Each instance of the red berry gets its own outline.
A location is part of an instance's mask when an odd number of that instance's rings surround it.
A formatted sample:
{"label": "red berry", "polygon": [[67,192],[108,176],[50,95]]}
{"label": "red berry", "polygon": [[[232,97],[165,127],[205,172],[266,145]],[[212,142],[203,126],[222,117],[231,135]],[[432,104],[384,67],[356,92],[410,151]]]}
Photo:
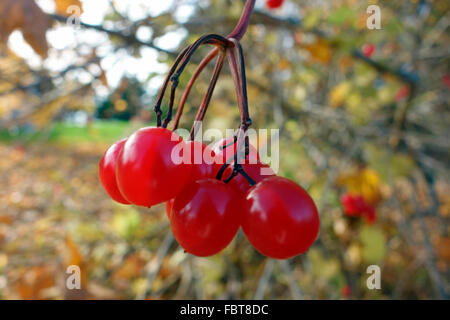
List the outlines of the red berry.
{"label": "red berry", "polygon": [[170,220],[172,231],[176,239],[183,248],[188,252],[197,256],[208,256],[216,254],[226,247],[232,240],[239,229],[241,212],[241,203],[239,199],[232,189],[224,183],[220,181],[212,179],[200,180],[188,185],[175,199],[172,210]]}
{"label": "red berry", "polygon": [[[184,155],[188,158],[186,160],[191,162],[192,166],[191,174],[187,185],[201,179],[210,178],[215,178],[218,171],[219,171],[220,167],[214,162],[215,158],[215,154],[213,150],[206,145],[198,141],[186,141],[187,151]],[[166,202],[166,214],[170,220],[171,210],[173,205],[174,199],[172,199]]]}
{"label": "red berry", "polygon": [[276,176],[267,178],[257,184],[248,191],[245,202],[242,228],[249,242],[261,253],[269,257],[280,259],[286,259],[297,255],[307,251],[316,239],[319,229],[319,217],[317,209],[312,199],[306,191],[294,182],[286,178]]}
{"label": "red berry", "polygon": [[271,9],[275,9],[281,7],[281,4],[282,6],[284,0],[267,0],[266,3],[267,7]]}
{"label": "red berry", "polygon": [[364,199],[361,195],[357,195],[345,194],[341,196],[341,203],[344,209],[344,212],[349,216],[361,216],[366,206]]}
{"label": "red berry", "polygon": [[341,196],[341,203],[344,209],[345,215],[352,217],[357,217],[364,216],[367,222],[371,224],[375,222],[376,218],[375,209],[372,205],[368,204],[362,195],[352,195],[347,193]]}
{"label": "red berry", "polygon": [[[237,142],[232,144],[234,137],[225,138],[220,140],[214,144],[213,149],[216,155],[217,163],[220,164],[224,164],[228,160],[232,162],[237,149]],[[249,145],[249,154],[245,158],[240,161],[242,163],[246,163],[255,164],[259,162],[260,158],[257,149],[250,144]],[[245,145],[242,143],[242,147]],[[244,155],[244,150],[242,150],[242,151]]]}
{"label": "red berry", "polygon": [[99,177],[102,184],[104,188],[111,198],[116,201],[123,204],[130,204],[130,202],[125,199],[121,193],[118,187],[116,179],[116,165],[118,156],[124,145],[127,139],[124,139],[117,142],[110,146],[103,156],[99,164]]}
{"label": "red berry", "polygon": [[351,295],[351,289],[349,285],[345,285],[341,287],[341,294],[342,296],[347,298],[348,297]]}
{"label": "red berry", "polygon": [[186,157],[190,157],[189,161],[192,165],[192,170],[189,182],[194,182],[197,180],[207,178],[215,178],[217,173],[220,168],[215,162],[215,152],[205,144],[198,141],[186,141],[187,146],[187,150]]}
{"label": "red berry", "polygon": [[[267,164],[261,163],[255,164],[242,164],[242,167],[247,174],[257,183],[268,177],[276,175],[273,171]],[[244,176],[238,173],[228,184],[241,198],[244,198],[246,193],[251,186]],[[223,177],[226,178],[232,173],[232,168],[230,165],[225,171]]]}
{"label": "red berry", "polygon": [[365,57],[370,58],[373,54],[375,50],[375,46],[372,44],[365,44],[362,49],[362,53]]}
{"label": "red berry", "polygon": [[364,215],[365,219],[368,224],[373,224],[376,220],[376,213],[375,208],[371,206],[367,206],[366,211],[365,209]]}
{"label": "red berry", "polygon": [[179,159],[173,159],[174,156],[178,157],[182,157],[185,144],[181,137],[165,128],[147,127],[139,130],[129,137],[123,148],[119,156],[117,166],[117,179],[119,188],[124,197],[132,203],[137,205],[149,207],[156,204],[169,200],[177,195],[187,183],[191,173],[192,166]]}

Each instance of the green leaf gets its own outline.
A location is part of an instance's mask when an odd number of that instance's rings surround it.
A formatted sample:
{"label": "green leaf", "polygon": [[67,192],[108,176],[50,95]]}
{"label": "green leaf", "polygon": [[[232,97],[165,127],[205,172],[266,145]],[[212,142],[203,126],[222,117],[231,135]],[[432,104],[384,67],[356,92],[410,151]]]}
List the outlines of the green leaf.
{"label": "green leaf", "polygon": [[414,162],[408,155],[402,154],[397,154],[399,153],[392,155],[391,160],[391,166],[393,171],[396,176],[408,176],[411,174],[415,167]]}
{"label": "green leaf", "polygon": [[304,20],[303,22],[303,26],[305,30],[308,30],[313,28],[316,27],[320,20],[321,16],[321,10],[315,9],[311,11]]}
{"label": "green leaf", "polygon": [[341,7],[330,15],[327,19],[327,21],[331,24],[337,25],[340,26],[346,23],[347,22],[352,22],[355,20],[356,16],[355,11],[348,7]]}
{"label": "green leaf", "polygon": [[363,260],[367,263],[380,263],[384,257],[386,252],[386,244],[385,237],[381,230],[375,227],[365,225],[367,226],[362,227],[360,231],[359,238],[362,244],[362,256]]}
{"label": "green leaf", "polygon": [[112,221],[112,229],[121,237],[127,239],[131,238],[139,227],[141,223],[141,218],[139,212],[132,209],[127,211],[117,213],[113,216]]}

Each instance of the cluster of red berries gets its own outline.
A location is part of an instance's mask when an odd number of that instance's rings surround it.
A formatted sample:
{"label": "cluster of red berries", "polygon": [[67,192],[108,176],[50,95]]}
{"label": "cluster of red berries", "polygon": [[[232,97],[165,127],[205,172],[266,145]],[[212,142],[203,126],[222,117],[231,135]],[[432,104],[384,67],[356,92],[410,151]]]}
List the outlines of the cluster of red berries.
{"label": "cluster of red berries", "polygon": [[350,217],[364,217],[369,224],[374,223],[376,219],[375,208],[366,202],[366,201],[362,195],[354,195],[347,193],[341,196],[341,203],[344,209],[345,214]]}
{"label": "cluster of red berries", "polygon": [[[162,127],[147,127],[139,130],[128,138],[115,143],[106,152],[100,162],[99,169],[99,177],[107,193],[115,200],[124,204],[132,204],[148,207],[165,202],[172,231],[179,244],[188,252],[197,256],[209,256],[218,253],[230,243],[241,226],[249,242],[259,251],[266,256],[282,259],[288,258],[304,252],[311,246],[317,236],[319,228],[319,218],[316,206],[306,191],[289,179],[276,176],[269,166],[261,162],[257,151],[253,146],[248,146],[244,164],[234,165],[237,146],[236,138],[223,139],[210,147],[198,141],[185,141],[175,133]],[[173,159],[173,154],[179,154],[184,161],[178,162]],[[229,177],[223,181],[218,179],[221,170],[224,177]],[[227,168],[225,164],[232,163]]]}
{"label": "cluster of red berries", "polygon": [[266,2],[266,6],[271,9],[276,9],[282,6],[282,5],[284,1],[285,0],[267,0]]}

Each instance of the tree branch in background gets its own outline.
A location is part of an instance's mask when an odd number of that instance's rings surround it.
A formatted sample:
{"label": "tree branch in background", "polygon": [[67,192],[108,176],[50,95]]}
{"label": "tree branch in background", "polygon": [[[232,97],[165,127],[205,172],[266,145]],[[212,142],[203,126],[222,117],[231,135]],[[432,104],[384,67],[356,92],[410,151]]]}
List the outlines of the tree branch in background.
{"label": "tree branch in background", "polygon": [[[91,29],[106,33],[112,36],[118,37],[119,38],[130,44],[137,44],[149,47],[163,53],[165,53],[171,56],[176,57],[177,53],[157,46],[151,42],[145,42],[140,40],[133,34],[128,34],[115,30],[108,29],[102,26],[98,25],[94,25],[81,22],[80,21],[80,25],[85,28]],[[55,14],[48,14],[51,18],[55,20],[63,23],[67,22],[67,17]]]}

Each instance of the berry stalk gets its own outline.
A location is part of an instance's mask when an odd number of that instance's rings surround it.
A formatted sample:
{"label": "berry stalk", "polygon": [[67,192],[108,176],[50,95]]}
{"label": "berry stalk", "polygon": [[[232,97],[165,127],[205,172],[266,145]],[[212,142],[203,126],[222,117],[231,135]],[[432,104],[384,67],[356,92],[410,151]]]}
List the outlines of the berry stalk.
{"label": "berry stalk", "polygon": [[178,107],[173,126],[172,130],[176,130],[178,127],[180,119],[182,115],[185,103],[191,91],[194,84],[202,72],[205,68],[212,60],[216,56],[219,51],[218,46],[209,52],[209,53],[200,63],[189,81],[181,99]]}
{"label": "berry stalk", "polygon": [[222,49],[217,59],[216,63],[210,83],[205,96],[200,107],[196,116],[195,121],[190,133],[190,140],[194,140],[197,131],[196,124],[201,121],[203,121],[205,115],[208,107],[220,73],[223,67],[226,56],[224,48]]}
{"label": "berry stalk", "polygon": [[248,27],[252,13],[253,12],[256,0],[247,0],[242,14],[235,28],[227,37],[228,38],[233,38],[237,40],[241,40],[245,33]]}

